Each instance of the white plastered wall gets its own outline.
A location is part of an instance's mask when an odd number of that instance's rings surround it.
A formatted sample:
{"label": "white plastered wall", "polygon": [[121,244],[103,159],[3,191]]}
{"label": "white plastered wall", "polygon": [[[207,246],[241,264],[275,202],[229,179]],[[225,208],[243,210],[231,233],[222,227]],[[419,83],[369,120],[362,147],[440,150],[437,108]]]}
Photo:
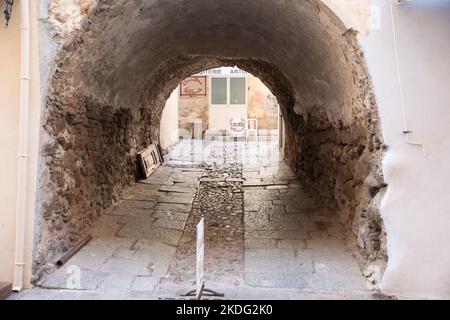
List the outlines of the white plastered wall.
{"label": "white plastered wall", "polygon": [[[0,282],[12,282],[12,277],[13,269],[15,237],[15,221],[17,177],[18,132],[19,112],[19,96],[20,48],[19,25],[20,21],[16,17],[11,20],[8,30],[3,27],[3,18],[0,19],[0,41],[1,45],[0,56],[0,144],[2,151],[2,156],[0,162],[0,260]],[[0,12],[3,12],[3,1],[0,5]]]}
{"label": "white plastered wall", "polygon": [[167,101],[161,117],[160,136],[160,141],[162,149],[166,149],[174,145],[178,140],[178,107],[179,87],[173,91],[171,95]]}
{"label": "white plastered wall", "polygon": [[[20,59],[20,17],[19,2],[17,1],[14,6],[13,16],[9,28],[5,29],[3,25],[4,20],[0,18],[0,42],[1,46],[0,55],[0,145],[2,152],[0,162],[0,282],[12,282],[13,276],[16,227],[18,151],[19,133]],[[26,198],[21,200],[26,202],[27,209],[25,243],[25,276],[24,281],[26,288],[30,283],[32,258],[36,193],[36,183],[38,156],[40,108],[39,71],[39,50],[37,24],[37,0],[30,0],[31,51],[30,68],[30,98],[28,135],[29,145],[27,192]],[[0,11],[3,12],[3,0],[0,6]]]}
{"label": "white plastered wall", "polygon": [[450,86],[450,0],[416,0],[399,6],[393,5],[393,13],[396,29],[400,73],[404,94],[407,128],[412,131],[411,140],[423,143],[426,148],[426,157],[420,147],[407,144],[403,133],[404,125],[395,55],[389,0],[373,0],[370,4],[379,10],[379,28],[372,29],[369,35],[360,39],[365,52],[377,99],[385,142],[389,148],[383,163],[385,179],[389,186],[382,204],[381,212],[387,229],[389,262],[380,287],[387,293],[415,297],[450,298],[450,251],[447,246],[450,241],[450,208],[449,204],[450,184]]}
{"label": "white plastered wall", "polygon": [[[389,262],[380,286],[384,293],[416,298],[450,298],[450,251],[447,245],[450,241],[450,208],[449,204],[450,184],[450,58],[450,0],[415,0],[399,5],[392,3],[393,16],[389,0],[365,0],[360,2],[337,0],[324,0],[349,27],[359,31],[360,39],[372,79],[381,119],[383,136],[388,149],[383,164],[383,168],[388,189],[381,206],[381,212],[387,230]],[[420,146],[408,144],[404,136],[405,125],[411,132],[410,141],[425,144],[426,157]],[[392,16],[394,20],[399,66],[399,74],[397,69]],[[401,85],[403,89],[404,113],[401,100]],[[400,86],[398,78],[400,73]]]}

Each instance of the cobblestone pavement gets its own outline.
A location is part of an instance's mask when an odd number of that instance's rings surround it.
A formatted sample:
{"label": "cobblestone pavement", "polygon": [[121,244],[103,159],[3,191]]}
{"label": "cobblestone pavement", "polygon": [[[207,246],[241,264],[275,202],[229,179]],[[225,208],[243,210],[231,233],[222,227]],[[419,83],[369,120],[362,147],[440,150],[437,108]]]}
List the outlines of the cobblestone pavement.
{"label": "cobblestone pavement", "polygon": [[168,161],[149,178],[130,189],[119,203],[105,212],[92,230],[93,240],[63,267],[43,277],[36,288],[14,295],[11,299],[173,299],[195,287],[195,226],[201,218],[205,217],[205,279],[207,287],[225,293],[225,299],[372,299],[372,293],[367,289],[356,259],[346,247],[343,231],[334,214],[320,207],[302,187],[301,183],[286,164],[280,160],[276,144],[272,142],[217,142],[192,140],[179,143],[167,157]]}
{"label": "cobblestone pavement", "polygon": [[[182,237],[177,249],[175,260],[170,269],[169,281],[178,284],[189,285],[195,281],[195,270],[191,267],[195,265],[196,251],[196,226],[203,216],[205,220],[205,229],[208,230],[205,235],[205,281],[212,280],[227,283],[234,283],[239,284],[243,268],[244,242],[243,211],[243,190],[242,165],[237,150],[237,145],[229,144],[218,144],[211,149],[207,159],[203,164],[205,171],[200,178],[199,183],[190,214]],[[215,161],[217,159],[225,161]]]}

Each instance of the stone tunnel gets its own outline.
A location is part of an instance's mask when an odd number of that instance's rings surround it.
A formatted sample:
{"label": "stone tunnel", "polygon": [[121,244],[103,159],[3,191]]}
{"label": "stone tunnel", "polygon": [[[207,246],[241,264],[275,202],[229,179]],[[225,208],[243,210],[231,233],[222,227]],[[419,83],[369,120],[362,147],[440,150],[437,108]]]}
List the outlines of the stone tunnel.
{"label": "stone tunnel", "polygon": [[383,269],[387,260],[385,231],[378,209],[386,186],[380,169],[385,147],[382,140],[377,107],[364,57],[357,41],[355,31],[346,28],[333,12],[318,0],[299,1],[241,0],[155,0],[151,1],[107,0],[96,3],[91,1],[80,29],[66,38],[54,64],[53,74],[49,81],[42,121],[40,184],[37,237],[34,258],[34,272],[38,275],[51,262],[81,239],[104,210],[118,201],[122,192],[137,180],[136,153],[158,139],[161,114],[166,100],[182,79],[197,72],[218,66],[237,66],[259,77],[278,99],[286,126],[286,160],[304,184],[325,205],[335,211],[350,236],[355,238],[365,259]]}

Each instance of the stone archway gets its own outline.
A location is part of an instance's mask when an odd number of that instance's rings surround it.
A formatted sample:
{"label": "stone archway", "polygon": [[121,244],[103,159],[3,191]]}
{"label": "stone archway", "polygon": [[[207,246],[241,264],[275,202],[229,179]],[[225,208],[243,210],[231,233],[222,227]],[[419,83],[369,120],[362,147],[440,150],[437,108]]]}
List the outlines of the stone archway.
{"label": "stone archway", "polygon": [[124,189],[135,181],[135,152],[158,138],[160,118],[165,101],[181,79],[195,72],[218,66],[238,66],[259,77],[277,97],[284,115],[288,140],[286,154],[292,167],[310,189],[325,203],[337,211],[341,220],[356,236],[366,258],[383,269],[386,259],[384,227],[378,212],[378,204],[385,188],[380,165],[383,148],[376,105],[363,55],[357,42],[355,32],[346,29],[340,20],[318,0],[297,2],[260,0],[245,2],[234,0],[159,1],[143,2],[120,0],[116,1],[100,1],[86,18],[80,30],[67,40],[55,62],[55,71],[50,81],[42,122],[43,128],[41,151],[40,204],[34,271],[39,272],[47,263],[66,250],[89,230],[90,225],[103,210],[114,203]]}

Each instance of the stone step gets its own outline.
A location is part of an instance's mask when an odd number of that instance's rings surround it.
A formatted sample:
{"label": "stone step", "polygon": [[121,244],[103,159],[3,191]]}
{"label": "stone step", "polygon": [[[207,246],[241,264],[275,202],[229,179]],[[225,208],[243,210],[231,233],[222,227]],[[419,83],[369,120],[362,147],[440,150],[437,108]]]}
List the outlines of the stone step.
{"label": "stone step", "polygon": [[12,284],[10,283],[0,282],[0,300],[6,300],[12,293]]}

